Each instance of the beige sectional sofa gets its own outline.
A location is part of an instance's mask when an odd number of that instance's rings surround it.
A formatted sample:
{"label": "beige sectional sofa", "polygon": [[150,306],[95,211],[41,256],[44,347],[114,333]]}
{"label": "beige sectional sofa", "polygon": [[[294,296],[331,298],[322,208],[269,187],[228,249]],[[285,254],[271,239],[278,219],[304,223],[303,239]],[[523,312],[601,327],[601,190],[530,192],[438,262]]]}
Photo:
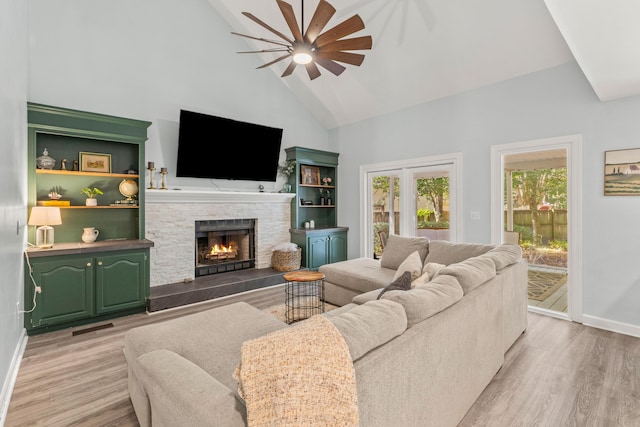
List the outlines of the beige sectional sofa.
{"label": "beige sectional sofa", "polygon": [[[354,367],[359,426],[456,426],[502,365],[505,352],[526,329],[527,283],[526,263],[518,246],[461,244],[391,236],[381,260],[356,259],[321,267],[326,276],[325,299],[343,306],[324,314],[345,342]],[[303,333],[306,321],[288,325],[245,303],[238,303],[160,323],[132,329],[125,335],[125,354],[129,369],[129,393],[141,425],[244,426],[247,422],[247,407],[256,408],[238,396],[238,381],[233,374],[242,359],[242,369],[247,369],[244,342],[258,342],[279,334],[287,334],[285,348],[277,347],[276,365],[282,359],[282,375],[286,377],[288,368],[302,349],[319,347],[322,337],[309,338]],[[405,290],[388,290],[378,299],[382,289],[394,282],[406,285],[409,274],[411,287]],[[321,360],[329,365],[333,356],[328,354]],[[274,357],[272,350],[265,357]],[[315,383],[304,385],[313,389]]]}

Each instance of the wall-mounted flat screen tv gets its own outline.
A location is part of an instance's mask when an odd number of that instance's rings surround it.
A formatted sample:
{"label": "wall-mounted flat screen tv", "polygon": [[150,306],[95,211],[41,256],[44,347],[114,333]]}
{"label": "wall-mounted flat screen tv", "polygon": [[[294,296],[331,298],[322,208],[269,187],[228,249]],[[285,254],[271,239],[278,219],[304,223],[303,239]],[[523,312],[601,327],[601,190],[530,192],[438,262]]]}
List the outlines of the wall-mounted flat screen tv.
{"label": "wall-mounted flat screen tv", "polygon": [[264,181],[276,182],[283,129],[271,127],[189,111],[181,110],[180,115],[176,177],[182,177],[235,180]]}

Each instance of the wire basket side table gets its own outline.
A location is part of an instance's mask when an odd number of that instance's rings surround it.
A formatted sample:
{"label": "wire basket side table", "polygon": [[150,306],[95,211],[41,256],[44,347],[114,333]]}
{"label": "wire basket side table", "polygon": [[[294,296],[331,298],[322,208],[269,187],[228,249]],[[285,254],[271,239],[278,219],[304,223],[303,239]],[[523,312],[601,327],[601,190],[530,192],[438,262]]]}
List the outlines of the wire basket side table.
{"label": "wire basket side table", "polygon": [[286,301],[286,307],[285,314],[286,322],[289,324],[306,319],[316,314],[324,313],[325,309],[324,298],[324,282],[325,274],[312,271],[297,271],[282,275],[287,282],[285,287]]}

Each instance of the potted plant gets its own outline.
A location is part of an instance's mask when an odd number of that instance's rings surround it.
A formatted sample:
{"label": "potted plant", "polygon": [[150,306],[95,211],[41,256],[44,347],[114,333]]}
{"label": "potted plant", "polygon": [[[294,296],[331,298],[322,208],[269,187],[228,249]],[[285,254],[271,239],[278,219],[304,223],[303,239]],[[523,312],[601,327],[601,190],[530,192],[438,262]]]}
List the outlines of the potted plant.
{"label": "potted plant", "polygon": [[97,206],[97,201],[96,196],[99,195],[103,195],[103,193],[99,188],[95,187],[93,188],[87,187],[81,190],[82,195],[83,194],[87,197],[86,202],[86,206]]}
{"label": "potted plant", "polygon": [[291,185],[289,182],[289,176],[295,172],[296,166],[296,161],[286,161],[282,164],[278,166],[279,175],[280,174],[286,177],[286,181],[283,185],[282,192],[289,193],[291,190]]}

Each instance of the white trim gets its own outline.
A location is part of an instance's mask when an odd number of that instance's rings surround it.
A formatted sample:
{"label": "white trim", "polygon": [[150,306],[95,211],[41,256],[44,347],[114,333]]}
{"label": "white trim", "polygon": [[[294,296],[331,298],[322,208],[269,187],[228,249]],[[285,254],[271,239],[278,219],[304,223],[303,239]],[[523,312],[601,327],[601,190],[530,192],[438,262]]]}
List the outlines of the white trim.
{"label": "white trim", "polygon": [[295,193],[279,193],[257,192],[231,192],[200,190],[151,190],[147,189],[145,192],[145,199],[146,203],[165,203],[169,202],[190,203],[238,203],[255,202],[260,203],[275,202],[288,203],[295,197]]}
{"label": "white trim", "polygon": [[585,315],[581,317],[584,325],[596,328],[618,333],[640,338],[640,326],[624,323],[589,315]]}
{"label": "white trim", "polygon": [[25,351],[28,338],[26,334],[26,329],[23,328],[15,351],[4,383],[0,395],[0,427],[4,425],[7,415],[12,394],[18,375],[22,359]]}
{"label": "white trim", "polygon": [[359,169],[360,183],[360,257],[370,256],[368,249],[373,247],[371,237],[367,231],[372,218],[371,205],[367,199],[367,194],[370,187],[369,175],[378,172],[382,173],[386,171],[412,169],[426,167],[446,166],[449,171],[450,186],[455,189],[455,196],[449,200],[451,210],[449,222],[454,233],[451,238],[452,241],[461,241],[463,235],[462,206],[463,195],[462,190],[462,173],[463,169],[461,152],[419,158],[378,163],[365,165],[361,165]]}
{"label": "white trim", "polygon": [[568,237],[569,251],[568,265],[570,272],[568,282],[568,303],[569,309],[568,318],[573,321],[581,323],[583,310],[582,303],[582,165],[582,134],[569,135],[507,144],[495,145],[491,147],[491,239],[494,244],[500,243],[502,239],[503,221],[503,196],[504,192],[502,175],[504,167],[503,156],[510,154],[558,149],[567,149],[569,227]]}

